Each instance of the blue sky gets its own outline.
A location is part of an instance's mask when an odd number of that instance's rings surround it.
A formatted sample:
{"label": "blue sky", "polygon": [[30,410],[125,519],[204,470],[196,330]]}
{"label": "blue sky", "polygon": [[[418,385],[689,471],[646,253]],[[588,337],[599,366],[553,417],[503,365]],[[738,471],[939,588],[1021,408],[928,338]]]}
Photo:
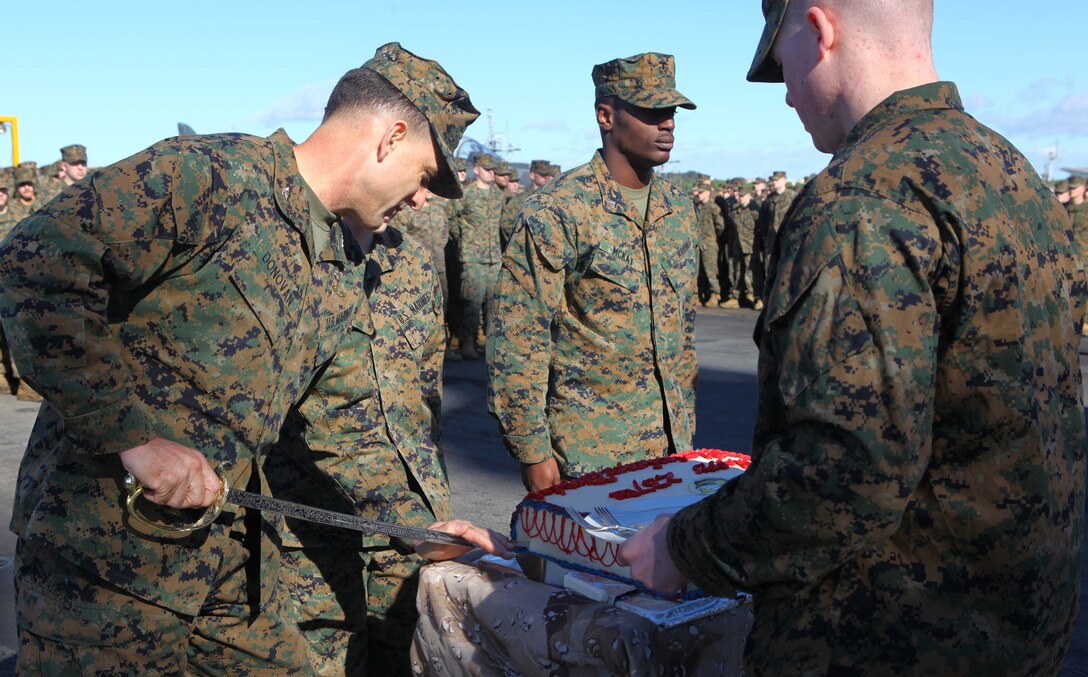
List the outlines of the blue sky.
{"label": "blue sky", "polygon": [[[513,149],[503,155],[512,162],[544,157],[567,168],[588,160],[599,140],[593,117],[592,65],[649,50],[676,55],[678,89],[698,104],[697,111],[678,111],[677,142],[668,171],[698,170],[719,178],[765,175],[781,168],[796,178],[823,168],[828,157],[815,151],[793,111],[784,105],[784,85],[751,84],[743,80],[762,26],[759,0],[583,2],[553,0],[536,10],[529,3],[400,1],[298,2],[225,0],[164,3],[154,0],[5,2],[3,37],[9,68],[0,95],[0,115],[19,118],[20,159],[47,163],[59,159],[59,147],[73,142],[87,145],[91,166],[108,165],[176,132],[180,121],[200,132],[238,131],[265,135],[282,126],[299,142],[315,128],[328,93],[341,73],[362,63],[383,43],[396,40],[419,55],[440,60],[483,113],[468,135],[485,142],[491,132]],[[935,58],[940,77],[957,82],[969,112],[1013,141],[1043,174],[1055,145],[1060,149],[1052,174],[1063,178],[1062,166],[1088,166],[1088,88],[1085,19],[1075,11],[1054,12],[1063,4],[970,0],[936,0]],[[0,137],[0,164],[11,164],[11,134]]]}

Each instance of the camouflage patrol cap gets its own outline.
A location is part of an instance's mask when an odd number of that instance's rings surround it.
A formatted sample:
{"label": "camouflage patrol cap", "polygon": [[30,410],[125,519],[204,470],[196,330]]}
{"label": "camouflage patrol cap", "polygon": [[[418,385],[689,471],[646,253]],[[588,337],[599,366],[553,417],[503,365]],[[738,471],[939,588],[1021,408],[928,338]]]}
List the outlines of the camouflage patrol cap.
{"label": "camouflage patrol cap", "polygon": [[482,168],[486,170],[495,170],[498,166],[497,158],[488,153],[478,153],[474,159],[474,165]]}
{"label": "camouflage patrol cap", "polygon": [[672,55],[656,53],[643,53],[632,57],[615,59],[593,67],[592,74],[596,98],[614,96],[634,106],[642,108],[667,108],[676,106],[695,110],[696,105],[676,90],[674,60]]}
{"label": "camouflage patrol cap", "polygon": [[511,167],[508,163],[500,159],[496,164],[496,166],[494,170],[496,175],[501,176],[510,176],[516,174],[516,170]]}
{"label": "camouflage patrol cap", "polygon": [[86,149],[83,145],[73,144],[60,148],[62,161],[69,164],[86,163],[87,159]]}
{"label": "camouflage patrol cap", "polygon": [[775,60],[772,55],[772,49],[789,5],[789,0],[762,0],[762,10],[765,21],[764,29],[757,47],[753,61],[747,74],[747,80],[751,82],[784,82],[781,66]]}
{"label": "camouflage patrol cap", "polygon": [[783,179],[787,178],[786,171],[776,171],[771,175],[770,180],[773,181],[779,179]]}
{"label": "camouflage patrol cap", "polygon": [[40,168],[38,173],[42,176],[52,178],[56,178],[61,170],[61,161],[56,161]]}
{"label": "camouflage patrol cap", "polygon": [[461,157],[453,157],[452,160],[453,169],[458,172],[467,170],[467,164],[465,159]]}
{"label": "camouflage patrol cap", "polygon": [[23,162],[14,168],[13,175],[13,181],[16,186],[25,183],[36,183],[37,173],[37,166],[36,162]]}
{"label": "camouflage patrol cap", "polygon": [[1054,187],[1054,193],[1061,193],[1069,191],[1069,181],[1066,179],[1055,182]]}
{"label": "camouflage patrol cap", "polygon": [[552,176],[550,177],[558,176],[562,171],[560,165],[556,164],[548,164],[548,171],[544,172],[544,176]]}
{"label": "camouflage patrol cap", "polygon": [[440,149],[443,162],[438,174],[428,187],[433,194],[448,198],[459,198],[463,195],[462,188],[452,164],[453,154],[467,126],[479,117],[479,111],[473,106],[466,91],[460,88],[438,62],[422,58],[401,47],[399,43],[393,42],[377,48],[374,57],[361,66],[380,74],[413,103],[428,120],[433,136]]}
{"label": "camouflage patrol cap", "polygon": [[532,160],[530,164],[530,171],[542,175],[546,175],[550,164],[547,160]]}
{"label": "camouflage patrol cap", "polygon": [[1073,176],[1068,179],[1070,189],[1079,188],[1085,187],[1088,181],[1085,177],[1081,176]]}

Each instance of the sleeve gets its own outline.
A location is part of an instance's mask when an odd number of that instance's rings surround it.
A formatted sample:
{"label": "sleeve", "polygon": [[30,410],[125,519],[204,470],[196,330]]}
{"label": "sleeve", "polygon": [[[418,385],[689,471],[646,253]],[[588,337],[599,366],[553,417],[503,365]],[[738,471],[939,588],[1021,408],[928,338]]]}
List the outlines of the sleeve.
{"label": "sleeve", "polygon": [[117,333],[111,325],[111,301],[115,292],[133,292],[214,248],[201,246],[215,233],[204,212],[213,188],[208,158],[200,154],[181,152],[177,146],[158,145],[100,171],[20,223],[0,247],[0,312],[13,356],[23,376],[65,419],[66,433],[82,449],[98,455],[128,450],[155,436],[144,405],[135,395],[134,380]]}
{"label": "sleeve", "polygon": [[462,232],[461,226],[465,210],[465,206],[468,196],[466,195],[461,198],[447,201],[447,211],[450,237],[459,244],[461,240]]}
{"label": "sleeve", "polygon": [[684,281],[686,288],[683,295],[685,302],[681,310],[683,323],[682,350],[679,361],[679,370],[676,376],[677,382],[683,390],[684,400],[687,404],[691,422],[691,435],[694,440],[696,421],[696,384],[698,372],[696,348],[696,317],[699,304],[698,283],[699,257],[698,218],[692,208],[688,208],[688,216],[682,222],[689,225],[689,235],[692,246],[688,249],[693,260],[686,264],[693,274],[687,275]]}
{"label": "sleeve", "polygon": [[696,345],[696,318],[698,306],[698,276],[692,276],[688,283],[687,302],[683,310],[684,316],[684,326],[683,349],[681,365],[680,383],[684,390],[685,400],[688,404],[692,426],[691,431],[694,440],[696,420],[696,385],[698,373]]}
{"label": "sleeve", "polygon": [[[774,288],[769,290],[760,339],[759,404],[753,465],[714,495],[674,515],[668,534],[669,552],[678,568],[708,592],[729,592],[733,587],[768,595],[789,594],[822,577],[863,550],[884,543],[896,529],[929,462],[937,356],[937,308],[926,277],[940,238],[929,223],[889,201],[841,198],[799,215],[812,223],[789,226],[793,238],[801,230],[822,233],[821,241],[789,244],[800,260],[780,262]],[[837,233],[851,232],[854,241],[832,245]]]}
{"label": "sleeve", "polygon": [[540,203],[534,208],[530,201],[523,210],[504,254],[494,299],[494,314],[487,343],[487,356],[489,380],[489,409],[498,419],[501,433],[511,455],[522,463],[536,463],[549,459],[552,453],[547,411],[547,395],[549,384],[553,324],[563,301],[566,267],[574,257],[574,247],[567,237],[562,210]]}
{"label": "sleeve", "polygon": [[431,438],[437,448],[441,450],[442,379],[444,362],[445,338],[445,331],[442,288],[440,280],[432,265],[428,265],[432,290],[432,298],[436,301],[430,312],[436,315],[432,330],[421,348],[420,383],[424,400],[431,413]]}

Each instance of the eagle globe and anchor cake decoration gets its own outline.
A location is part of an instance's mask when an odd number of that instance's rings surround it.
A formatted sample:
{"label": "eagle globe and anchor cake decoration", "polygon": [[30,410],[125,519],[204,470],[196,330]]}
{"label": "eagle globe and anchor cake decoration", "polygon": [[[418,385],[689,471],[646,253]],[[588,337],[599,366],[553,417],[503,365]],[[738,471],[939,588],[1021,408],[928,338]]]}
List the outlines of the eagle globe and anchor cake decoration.
{"label": "eagle globe and anchor cake decoration", "polygon": [[668,599],[689,600],[707,597],[706,593],[693,587],[679,592],[650,590],[632,578],[630,568],[619,563],[619,547],[629,534],[653,521],[658,515],[674,513],[714,493],[727,481],[745,471],[750,463],[749,455],[718,450],[702,449],[614,466],[528,494],[517,506],[512,517],[511,534],[520,552],[538,556],[567,570],[578,571],[616,580]]}

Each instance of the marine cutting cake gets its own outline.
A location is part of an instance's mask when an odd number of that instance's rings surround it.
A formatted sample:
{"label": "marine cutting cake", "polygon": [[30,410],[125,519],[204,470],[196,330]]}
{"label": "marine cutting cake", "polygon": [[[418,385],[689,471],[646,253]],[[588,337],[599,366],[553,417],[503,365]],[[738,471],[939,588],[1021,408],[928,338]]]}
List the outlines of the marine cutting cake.
{"label": "marine cutting cake", "polygon": [[[748,455],[718,450],[702,449],[611,467],[528,494],[518,505],[513,515],[511,533],[521,551],[537,555],[566,569],[592,573],[640,587],[631,577],[630,568],[618,562],[619,546],[630,532],[604,529],[607,520],[598,513],[597,508],[606,508],[620,525],[637,529],[651,522],[660,514],[671,514],[715,492],[723,483],[746,470],[751,460]],[[690,589],[678,594],[674,591],[651,591],[668,597],[691,599],[704,595],[700,590]],[[576,520],[570,511],[576,511],[588,527]]]}

